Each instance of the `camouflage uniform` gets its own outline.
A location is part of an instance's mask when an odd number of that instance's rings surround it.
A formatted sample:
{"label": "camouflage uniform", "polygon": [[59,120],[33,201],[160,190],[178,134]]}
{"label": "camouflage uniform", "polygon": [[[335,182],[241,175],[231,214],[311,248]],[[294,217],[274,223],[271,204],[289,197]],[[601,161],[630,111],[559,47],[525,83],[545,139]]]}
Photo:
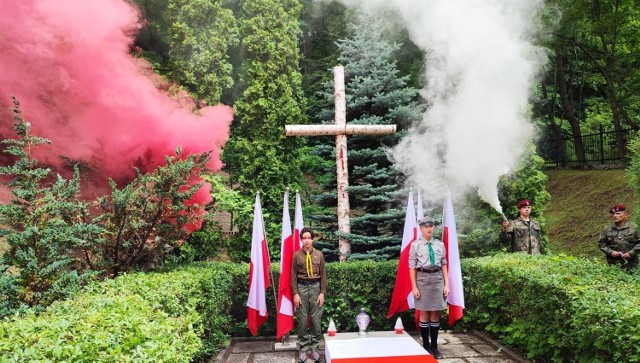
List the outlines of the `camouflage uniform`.
{"label": "camouflage uniform", "polygon": [[[640,253],[640,233],[636,224],[631,222],[626,221],[620,227],[613,223],[609,224],[601,233],[598,246],[606,255],[607,260],[610,265],[616,264],[620,264],[622,268],[629,269],[633,269],[637,268],[638,262],[638,253]],[[621,257],[615,257],[611,256],[612,251],[616,251],[624,253],[628,252],[632,258],[625,260]]]}
{"label": "camouflage uniform", "polygon": [[510,222],[505,231],[501,233],[500,237],[501,243],[510,244],[513,252],[521,252],[531,254],[542,254],[542,236],[540,223],[532,219],[525,221],[520,217],[518,218]]}

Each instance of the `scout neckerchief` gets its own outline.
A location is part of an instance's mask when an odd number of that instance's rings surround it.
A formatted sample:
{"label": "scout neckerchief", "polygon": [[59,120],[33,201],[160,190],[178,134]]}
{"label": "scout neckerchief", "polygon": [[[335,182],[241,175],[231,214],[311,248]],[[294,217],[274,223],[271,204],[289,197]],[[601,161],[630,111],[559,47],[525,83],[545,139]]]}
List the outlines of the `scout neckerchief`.
{"label": "scout neckerchief", "polygon": [[310,252],[306,252],[306,267],[307,273],[309,278],[313,278],[314,275],[313,270],[311,255],[312,251],[313,253],[313,248]]}
{"label": "scout neckerchief", "polygon": [[430,264],[431,266],[435,266],[435,259],[434,250],[433,250],[431,241],[427,242]]}

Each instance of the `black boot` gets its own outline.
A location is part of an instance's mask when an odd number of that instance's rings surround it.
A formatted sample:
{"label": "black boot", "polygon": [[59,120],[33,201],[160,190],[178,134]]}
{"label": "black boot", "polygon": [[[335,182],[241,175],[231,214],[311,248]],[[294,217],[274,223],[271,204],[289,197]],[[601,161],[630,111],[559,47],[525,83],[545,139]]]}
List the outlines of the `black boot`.
{"label": "black boot", "polygon": [[430,337],[431,341],[430,348],[431,346],[432,355],[437,359],[442,359],[442,354],[438,351],[437,347],[438,331],[439,333],[440,323],[438,322],[431,322],[430,325]]}
{"label": "black boot", "polygon": [[423,343],[423,347],[429,354],[433,355],[429,342],[430,332],[430,323],[428,322],[423,322],[419,322],[421,336],[422,338]]}

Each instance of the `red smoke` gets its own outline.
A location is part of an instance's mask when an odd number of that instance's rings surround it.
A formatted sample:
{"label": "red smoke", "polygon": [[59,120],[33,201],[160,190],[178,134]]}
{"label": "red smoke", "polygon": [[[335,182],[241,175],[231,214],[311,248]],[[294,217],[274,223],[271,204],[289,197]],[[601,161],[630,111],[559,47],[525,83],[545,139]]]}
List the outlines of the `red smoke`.
{"label": "red smoke", "polygon": [[[34,154],[38,160],[57,167],[64,166],[62,156],[82,163],[90,173],[91,180],[103,194],[109,177],[117,181],[127,180],[134,176],[134,165],[145,173],[164,163],[164,155],[171,155],[179,144],[186,155],[215,149],[209,168],[216,170],[220,169],[219,151],[227,139],[232,115],[232,109],[226,106],[204,107],[195,114],[191,111],[192,102],[176,101],[164,91],[158,90],[141,65],[145,63],[131,56],[129,52],[136,33],[140,26],[137,9],[123,0],[22,0],[18,1],[3,1],[0,5],[0,107],[6,110],[0,113],[0,135],[14,138],[10,111],[12,95],[20,100],[26,120],[32,122],[32,133],[51,139],[53,146],[39,146]],[[201,204],[210,201],[209,186],[199,191],[195,201]]]}

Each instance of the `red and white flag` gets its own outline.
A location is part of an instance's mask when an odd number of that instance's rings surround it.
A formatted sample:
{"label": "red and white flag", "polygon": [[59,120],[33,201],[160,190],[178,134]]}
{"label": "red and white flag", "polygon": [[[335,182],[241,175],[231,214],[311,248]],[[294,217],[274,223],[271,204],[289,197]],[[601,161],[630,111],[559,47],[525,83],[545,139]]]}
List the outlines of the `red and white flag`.
{"label": "red and white flag", "polygon": [[251,258],[249,274],[249,291],[247,305],[247,325],[252,335],[256,336],[258,327],[264,323],[268,317],[266,299],[266,291],[270,284],[269,276],[270,262],[266,240],[264,225],[259,193],[257,193],[254,208],[254,213],[253,228],[251,250]]}
{"label": "red and white flag", "polygon": [[414,298],[412,294],[412,288],[409,273],[409,252],[411,243],[417,238],[416,218],[416,214],[413,201],[412,192],[410,192],[408,199],[406,211],[401,250],[393,293],[390,307],[386,318],[390,318],[395,314],[409,309],[414,308]]}
{"label": "red and white flag", "polygon": [[300,235],[300,231],[304,228],[304,225],[302,211],[300,196],[298,191],[296,191],[295,207],[293,241],[294,248],[294,252],[295,252],[302,248],[302,244]]}
{"label": "red and white flag", "polygon": [[294,251],[294,246],[289,209],[289,192],[287,187],[284,197],[282,222],[281,247],[280,274],[278,294],[277,313],[277,327],[276,329],[277,341],[280,341],[282,337],[293,329],[294,325],[294,321],[293,317],[294,313],[292,301],[292,294],[290,284],[291,268]]}
{"label": "red and white flag", "polygon": [[[416,212],[417,218],[416,227],[416,239],[421,233],[420,228],[418,224],[420,220],[424,218],[424,213],[422,197],[420,188],[418,188],[417,201],[417,208]],[[419,331],[419,324],[420,310],[416,309],[415,312],[414,322],[417,330]]]}
{"label": "red and white flag", "polygon": [[463,311],[465,307],[464,300],[463,284],[458,245],[457,230],[455,221],[455,217],[450,193],[448,193],[445,203],[443,214],[443,241],[446,251],[449,280],[449,286],[450,292],[448,297],[449,309],[449,317],[448,321],[449,327],[453,327],[456,321],[463,317]]}

